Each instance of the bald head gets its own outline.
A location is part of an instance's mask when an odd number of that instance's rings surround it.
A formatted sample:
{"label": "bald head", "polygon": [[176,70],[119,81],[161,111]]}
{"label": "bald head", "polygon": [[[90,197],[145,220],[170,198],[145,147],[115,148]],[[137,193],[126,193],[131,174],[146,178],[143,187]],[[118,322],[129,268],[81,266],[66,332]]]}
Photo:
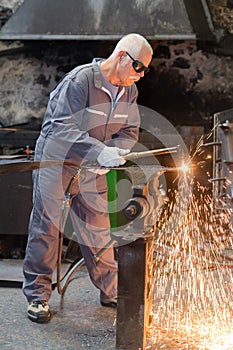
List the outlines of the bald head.
{"label": "bald head", "polygon": [[[109,57],[105,60],[100,63],[100,67],[102,72],[105,76],[113,85],[120,86],[130,86],[144,76],[144,73],[147,69],[151,61],[153,54],[152,48],[148,42],[144,37],[136,33],[132,33],[125,36],[117,43],[115,48]],[[135,64],[140,66],[139,69],[135,68]]]}

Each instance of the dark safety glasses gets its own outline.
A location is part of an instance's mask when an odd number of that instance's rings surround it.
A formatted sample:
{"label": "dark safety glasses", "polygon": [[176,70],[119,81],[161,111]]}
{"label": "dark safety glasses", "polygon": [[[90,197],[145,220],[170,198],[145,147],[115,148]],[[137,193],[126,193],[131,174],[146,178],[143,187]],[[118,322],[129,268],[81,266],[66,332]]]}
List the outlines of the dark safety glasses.
{"label": "dark safety glasses", "polygon": [[150,68],[145,66],[141,61],[137,60],[135,60],[127,51],[126,53],[133,61],[132,65],[135,71],[138,73],[144,72],[145,74],[149,72]]}

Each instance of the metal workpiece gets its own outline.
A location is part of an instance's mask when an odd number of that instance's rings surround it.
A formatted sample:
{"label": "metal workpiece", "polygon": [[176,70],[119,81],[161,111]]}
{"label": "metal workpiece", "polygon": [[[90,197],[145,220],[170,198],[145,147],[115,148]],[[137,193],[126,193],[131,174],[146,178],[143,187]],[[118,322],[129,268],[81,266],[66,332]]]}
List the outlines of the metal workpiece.
{"label": "metal workpiece", "polygon": [[31,159],[29,160],[25,158],[20,159],[16,158],[11,158],[6,156],[2,156],[0,160],[0,175],[6,175],[25,172],[36,170],[43,168],[55,167],[59,166],[68,165],[74,165],[74,164],[68,161],[60,160],[51,160],[35,161]]}
{"label": "metal workpiece", "polygon": [[[56,158],[47,160],[35,161],[30,155],[25,153],[26,154],[14,155],[0,155],[0,175],[6,175],[14,173],[24,172],[31,171],[43,168],[62,166],[66,165],[75,167],[79,169],[95,169],[93,170],[100,169],[99,163],[90,163],[85,161],[81,164],[76,164],[70,159],[56,159]],[[180,145],[168,148],[156,149],[148,151],[140,152],[132,152],[123,157],[127,160],[131,161],[140,158],[145,158],[167,154],[173,153],[180,152]],[[131,166],[129,167],[121,167],[110,168],[112,167],[103,168],[107,170],[115,169],[118,170],[126,170],[134,182],[134,185],[137,181],[141,182],[138,171],[138,176],[131,175],[134,170],[130,170]],[[146,168],[146,182],[148,177],[152,176],[155,171],[157,171],[157,166],[150,166],[146,167],[141,165],[140,167]],[[134,169],[136,167],[131,167]],[[72,178],[71,183],[72,185]]]}
{"label": "metal workpiece", "polygon": [[133,160],[141,158],[143,158],[160,155],[175,153],[179,151],[180,147],[181,146],[176,146],[174,147],[164,148],[151,150],[147,151],[139,152],[132,152],[124,156],[123,156],[125,160]]}

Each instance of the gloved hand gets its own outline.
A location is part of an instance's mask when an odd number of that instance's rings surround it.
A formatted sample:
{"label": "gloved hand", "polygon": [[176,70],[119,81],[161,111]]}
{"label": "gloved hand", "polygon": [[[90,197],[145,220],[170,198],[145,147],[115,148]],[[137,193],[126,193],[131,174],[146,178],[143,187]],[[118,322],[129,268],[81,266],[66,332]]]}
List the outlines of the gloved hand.
{"label": "gloved hand", "polygon": [[108,169],[98,168],[94,169],[91,168],[87,170],[89,171],[96,174],[100,175],[104,175],[110,171]]}
{"label": "gloved hand", "polygon": [[100,153],[97,159],[98,163],[102,166],[109,167],[117,167],[124,164],[125,163],[125,159],[121,156],[123,156],[129,153],[131,151],[128,149],[121,149],[117,147],[110,147],[106,146]]}

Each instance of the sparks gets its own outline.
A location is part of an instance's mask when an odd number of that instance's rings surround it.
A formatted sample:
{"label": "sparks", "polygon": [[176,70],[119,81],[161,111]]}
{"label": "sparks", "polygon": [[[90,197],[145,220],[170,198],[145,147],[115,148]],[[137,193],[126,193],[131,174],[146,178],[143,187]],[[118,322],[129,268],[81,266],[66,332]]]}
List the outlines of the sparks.
{"label": "sparks", "polygon": [[154,245],[155,263],[153,280],[154,286],[153,321],[149,335],[152,350],[163,348],[184,350],[188,349],[197,350],[228,350],[233,349],[233,312],[231,306],[233,279],[232,271],[233,267],[233,231],[226,229],[226,225],[233,212],[225,210],[222,217],[214,217],[212,207],[212,198],[200,184],[195,184],[198,191],[198,199],[192,192],[192,181],[189,177],[187,172],[183,172],[179,178],[180,185],[179,190],[175,195],[175,201],[169,204],[167,218],[160,223]]}
{"label": "sparks", "polygon": [[189,168],[188,164],[187,164],[183,162],[181,168],[181,169],[183,172],[187,172],[189,169]]}
{"label": "sparks", "polygon": [[215,343],[209,346],[208,349],[209,350],[229,350],[233,349],[233,333],[229,333],[231,334],[227,334],[220,336],[216,337],[215,342]]}

